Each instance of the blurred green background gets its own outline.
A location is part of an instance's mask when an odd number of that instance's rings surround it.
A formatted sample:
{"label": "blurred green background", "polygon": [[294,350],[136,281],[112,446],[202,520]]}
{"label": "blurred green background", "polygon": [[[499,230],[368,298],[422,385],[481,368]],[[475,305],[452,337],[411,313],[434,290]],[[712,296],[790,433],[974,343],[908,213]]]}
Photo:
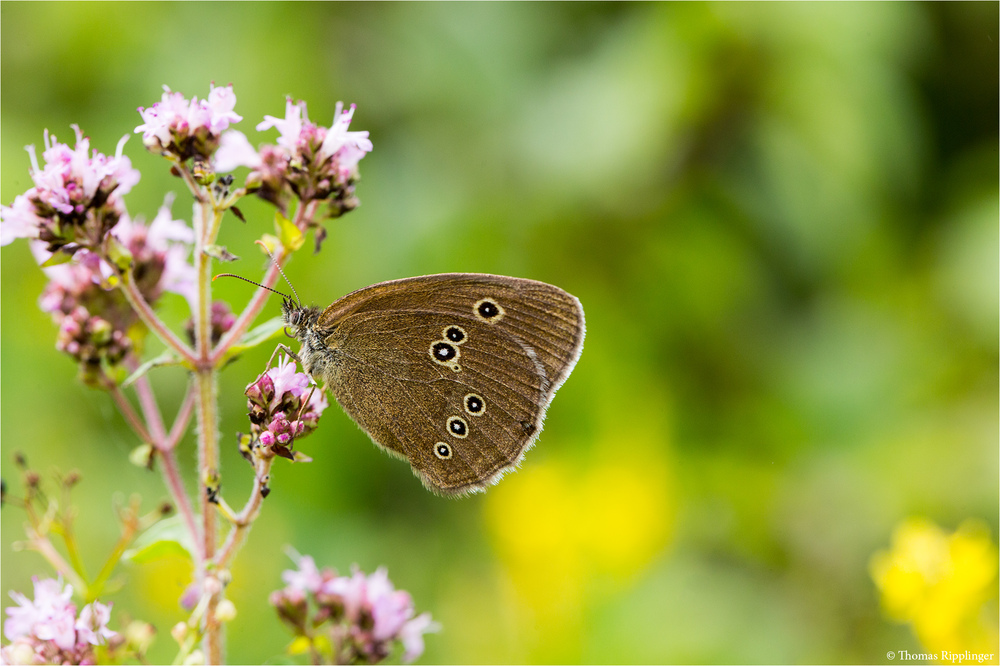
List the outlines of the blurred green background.
{"label": "blurred green background", "polygon": [[[236,567],[230,593],[240,612],[227,631],[232,662],[278,661],[289,638],[266,603],[288,561],[285,543],[336,569],[388,567],[391,578],[445,627],[427,640],[427,663],[879,662],[889,650],[923,650],[908,626],[885,619],[868,564],[906,517],[924,517],[951,532],[965,519],[982,520],[995,544],[998,519],[998,4],[635,4],[5,3],[1,6],[2,198],[5,205],[30,186],[25,144],[41,145],[45,127],[67,142],[76,122],[106,154],[141,121],[135,109],[158,101],[162,86],[204,98],[211,82],[234,84],[243,130],[255,144],[276,138],[253,130],[264,114],[283,116],[285,94],[307,101],[311,119],[329,124],[337,100],[358,104],[352,129],[369,130],[376,149],[361,162],[360,209],[330,225],[322,254],[297,253],[287,271],[304,300],[323,305],[356,288],[391,278],[447,271],[491,272],[551,281],[581,298],[589,330],[582,359],[549,411],[545,432],[520,469],[484,495],[452,501],[429,495],[405,465],[380,453],[338,408],[329,409],[318,432],[296,445],[316,459],[306,466],[277,461],[270,496]],[[22,241],[2,252],[2,471],[12,491],[22,488],[11,457],[19,449],[39,471],[81,469],[78,525],[85,559],[95,571],[116,538],[113,498],[140,492],[148,509],[167,496],[157,476],[127,463],[136,440],[105,396],[76,384],[74,363],[54,350],[55,327],[35,304],[45,282]],[[123,568],[130,585],[113,597],[115,608],[158,625],[152,661],[172,660],[176,648],[168,634],[188,572],[180,560]],[[249,492],[250,469],[228,443],[246,427],[244,390],[271,354],[267,347],[222,374],[223,493],[236,506]],[[152,219],[167,189],[179,190],[174,216],[190,219],[189,198],[134,135],[125,150],[144,177],[127,198],[130,213]],[[272,229],[272,209],[247,201],[247,226],[229,218],[221,240],[243,260],[225,268],[250,277],[262,275],[265,263],[251,242]],[[39,555],[12,550],[23,534],[20,510],[3,508],[2,590],[30,591],[30,575],[49,573]],[[152,375],[169,419],[179,404],[185,376],[168,368]],[[233,280],[215,287],[238,311],[252,291]],[[178,325],[187,315],[181,298],[164,301],[164,317]],[[193,437],[178,454],[193,488]],[[995,580],[981,612],[996,622]]]}

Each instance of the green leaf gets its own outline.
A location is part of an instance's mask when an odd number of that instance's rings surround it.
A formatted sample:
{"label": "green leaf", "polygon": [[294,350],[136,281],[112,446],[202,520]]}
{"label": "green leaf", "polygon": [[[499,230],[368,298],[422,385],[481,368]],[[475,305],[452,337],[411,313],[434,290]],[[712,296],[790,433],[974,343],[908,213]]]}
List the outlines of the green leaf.
{"label": "green leaf", "polygon": [[66,263],[72,260],[72,255],[65,252],[57,251],[52,254],[51,257],[41,264],[42,268],[54,266]]}
{"label": "green leaf", "polygon": [[289,220],[279,212],[275,213],[275,225],[281,244],[287,249],[291,251],[297,250],[304,244],[305,238],[304,234]]}
{"label": "green leaf", "polygon": [[193,560],[194,545],[190,535],[184,527],[183,519],[179,514],[159,521],[145,531],[134,541],[133,546],[123,554],[123,558],[141,564],[172,556],[179,556]]}
{"label": "green leaf", "polygon": [[109,235],[106,240],[106,249],[108,256],[115,265],[122,271],[128,270],[132,263],[133,259],[131,252],[114,236]]}
{"label": "green leaf", "polygon": [[205,245],[204,250],[205,254],[223,262],[230,262],[238,260],[240,258],[229,251],[223,246],[215,244]]}
{"label": "green leaf", "polygon": [[151,444],[145,443],[137,447],[130,452],[129,457],[130,462],[138,467],[145,468],[151,468],[151,464],[153,453],[153,448]]}
{"label": "green leaf", "polygon": [[166,351],[158,356],[145,362],[130,375],[122,384],[122,388],[128,387],[154,367],[173,365],[179,365],[180,361],[172,352]]}
{"label": "green leaf", "polygon": [[244,334],[239,341],[226,350],[226,352],[222,359],[224,363],[241,354],[248,350],[275,338],[280,337],[285,326],[285,323],[282,317],[275,317],[266,321]]}

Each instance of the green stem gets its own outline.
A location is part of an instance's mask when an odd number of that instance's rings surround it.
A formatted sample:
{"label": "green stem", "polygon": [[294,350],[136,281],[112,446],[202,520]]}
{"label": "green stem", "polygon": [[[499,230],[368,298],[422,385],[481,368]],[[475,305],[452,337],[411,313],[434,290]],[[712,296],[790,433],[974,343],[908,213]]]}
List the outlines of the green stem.
{"label": "green stem", "polygon": [[60,574],[78,591],[85,594],[88,586],[85,580],[71,567],[65,561],[48,538],[41,535],[29,526],[28,531],[28,546],[42,555],[52,566]]}
{"label": "green stem", "polygon": [[63,525],[62,535],[71,566],[80,574],[81,578],[85,579],[89,578],[80,555],[76,539],[69,525]]}
{"label": "green stem", "polygon": [[98,575],[88,589],[86,601],[90,602],[99,597],[107,581],[110,577],[125,551],[134,538],[138,530],[137,504],[133,504],[123,523],[123,531],[115,546]]}
{"label": "green stem", "polygon": [[[217,542],[217,515],[208,490],[209,486],[217,487],[219,474],[219,452],[217,371],[211,359],[211,281],[212,259],[205,251],[206,246],[214,242],[222,212],[216,212],[204,194],[198,198],[201,203],[196,209],[194,224],[196,240],[194,257],[197,285],[197,302],[195,310],[195,382],[197,397],[199,489],[202,521],[202,536],[199,580],[203,588],[208,576],[207,567],[214,561]],[[215,609],[222,595],[212,595],[204,616],[204,647],[207,663],[220,664],[223,658],[222,633],[220,624],[215,617]]]}
{"label": "green stem", "polygon": [[242,510],[232,518],[233,525],[216,559],[219,568],[228,568],[244,543],[254,522],[259,515],[264,497],[263,490],[269,479],[269,474],[273,459],[260,459],[255,466],[255,477],[251,494]]}

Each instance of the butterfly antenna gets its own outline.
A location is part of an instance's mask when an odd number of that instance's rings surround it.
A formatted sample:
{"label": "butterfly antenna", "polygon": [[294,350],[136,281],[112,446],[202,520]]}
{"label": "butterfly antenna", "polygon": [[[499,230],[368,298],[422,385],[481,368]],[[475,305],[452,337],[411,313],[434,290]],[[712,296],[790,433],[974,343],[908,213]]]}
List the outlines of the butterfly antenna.
{"label": "butterfly antenna", "polygon": [[259,245],[269,257],[274,265],[290,288],[295,297],[299,307],[301,308],[302,304],[294,287],[283,271],[281,267],[265,244],[260,240],[256,240],[255,243]]}
{"label": "butterfly antenna", "polygon": [[221,277],[233,277],[244,281],[277,294],[288,300],[291,300],[289,296],[277,290],[271,288],[259,283],[238,275],[230,273],[222,273],[213,277],[213,281]]}

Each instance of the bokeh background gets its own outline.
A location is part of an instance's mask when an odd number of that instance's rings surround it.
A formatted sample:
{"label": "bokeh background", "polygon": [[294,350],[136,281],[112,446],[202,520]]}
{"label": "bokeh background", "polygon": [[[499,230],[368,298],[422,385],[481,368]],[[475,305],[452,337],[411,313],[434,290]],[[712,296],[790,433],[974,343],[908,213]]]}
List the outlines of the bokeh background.
{"label": "bokeh background", "polygon": [[[256,144],[276,137],[252,130],[264,114],[283,115],[285,94],[308,102],[311,119],[328,123],[338,99],[359,105],[352,128],[369,130],[376,149],[361,162],[360,209],[333,223],[321,255],[299,252],[287,270],[304,299],[323,305],[356,288],[391,278],[446,271],[495,272],[549,281],[581,298],[589,329],[582,359],[549,411],[545,432],[519,471],[485,494],[457,501],[430,496],[402,462],[385,457],[335,406],[301,447],[315,462],[276,465],[271,494],[234,571],[230,595],[240,611],[227,633],[233,662],[280,661],[289,637],[266,603],[288,561],[285,543],[340,571],[381,566],[444,626],[427,640],[425,663],[885,662],[887,650],[996,649],[998,480],[998,3],[634,4],[4,3],[0,8],[2,200],[7,205],[30,185],[25,144],[41,145],[45,127],[67,142],[77,122],[104,153],[141,122],[135,109],[158,101],[162,85],[203,98],[211,81],[234,84],[243,130]],[[45,282],[22,241],[2,252],[2,471],[12,492],[22,487],[11,458],[17,449],[40,471],[79,469],[85,480],[75,493],[83,557],[95,571],[118,535],[111,503],[136,492],[150,509],[166,496],[158,477],[126,460],[136,441],[105,395],[77,384],[74,363],[54,351],[55,327],[35,304]],[[176,651],[167,629],[182,616],[177,601],[189,573],[182,560],[122,567],[129,584],[112,597],[116,610],[153,622],[161,629],[151,658],[169,662]],[[182,188],[134,136],[125,149],[144,177],[127,198],[130,213],[151,219],[167,190]],[[16,551],[24,515],[8,505],[2,512],[2,586],[29,593],[31,575],[49,573],[39,555]],[[226,268],[254,278],[265,266],[252,241],[272,229],[272,209],[247,201],[245,227],[230,217],[222,241],[243,260]],[[226,369],[221,380],[223,442],[247,427],[243,390],[271,354],[267,347]],[[223,491],[233,505],[243,504],[251,473],[230,445],[224,452]],[[181,371],[163,368],[152,375],[167,415],[176,409],[185,382]],[[215,289],[239,310],[252,290],[233,280]],[[178,325],[187,315],[181,298],[169,296],[163,316]],[[193,438],[179,453],[192,488]],[[173,213],[190,219],[183,192]]]}

